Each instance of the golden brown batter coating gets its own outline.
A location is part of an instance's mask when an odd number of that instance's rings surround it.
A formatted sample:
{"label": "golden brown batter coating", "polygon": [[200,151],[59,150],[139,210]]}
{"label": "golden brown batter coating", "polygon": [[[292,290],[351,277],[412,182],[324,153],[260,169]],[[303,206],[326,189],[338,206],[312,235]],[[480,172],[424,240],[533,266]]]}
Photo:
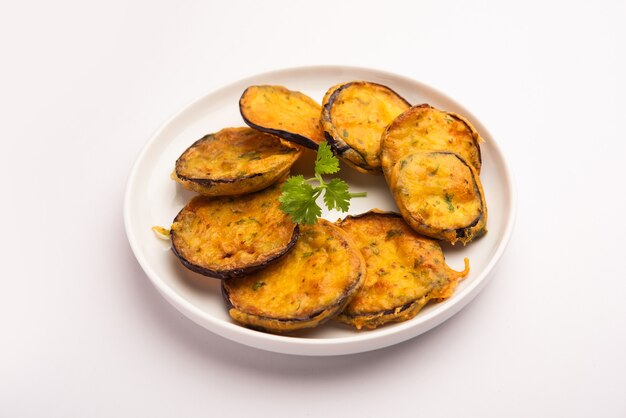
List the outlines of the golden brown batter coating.
{"label": "golden brown batter coating", "polygon": [[484,193],[478,174],[475,169],[457,154],[443,151],[439,152],[417,152],[404,157],[395,166],[387,178],[396,202],[406,222],[417,232],[426,236],[454,243],[458,240],[465,244],[486,233],[487,209]]}
{"label": "golden brown batter coating", "polygon": [[176,217],[171,228],[171,238],[173,251],[187,268],[210,277],[221,278],[236,277],[258,269],[278,259],[293,247],[298,236],[299,227],[292,222],[290,217],[279,209],[280,182],[258,192],[240,196],[214,198],[201,196],[196,197],[183,208]]}
{"label": "golden brown batter coating", "polygon": [[380,150],[381,135],[387,126],[399,115],[410,107],[409,103],[395,92],[386,86],[365,81],[354,81],[334,86],[328,90],[323,100],[322,123],[327,140],[335,153],[360,172],[375,174],[381,174]]}
{"label": "golden brown batter coating", "polygon": [[284,332],[317,326],[334,316],[343,309],[363,283],[365,276],[365,263],[361,254],[346,233],[328,221],[321,219],[314,225],[302,225],[298,241],[292,250],[280,261],[245,277],[223,281],[223,292],[226,300],[230,307],[229,312],[232,318],[241,323],[250,327],[273,332]]}
{"label": "golden brown batter coating", "polygon": [[248,87],[241,96],[239,103],[240,112],[246,124],[258,130],[275,135],[288,141],[293,142],[311,149],[317,149],[319,143],[325,140],[320,122],[321,106],[311,98],[300,92],[290,90],[282,86],[259,85]]}
{"label": "golden brown batter coating", "polygon": [[396,118],[386,129],[382,135],[381,156],[383,171],[387,177],[397,162],[402,158],[416,151],[449,151],[458,154],[480,173],[481,165],[481,157],[479,145],[482,139],[473,126],[464,118],[457,114],[436,109],[427,104],[422,104],[411,108]]}
{"label": "golden brown batter coating", "polygon": [[403,321],[413,318],[432,299],[442,300],[451,296],[459,280],[465,277],[469,271],[469,261],[465,259],[465,270],[457,273],[446,265],[442,250],[436,241],[418,235],[407,225],[399,214],[374,210],[361,215],[347,217],[337,224],[353,238],[365,258],[367,269],[366,281],[361,289],[343,311],[337,316],[338,320],[360,329],[363,327],[373,329],[386,323]]}
{"label": "golden brown batter coating", "polygon": [[207,196],[224,196],[244,194],[260,190],[275,182],[289,172],[292,165],[301,156],[302,148],[276,137],[247,127],[227,128],[199,139],[183,153],[176,162],[175,171],[171,176],[185,188]]}

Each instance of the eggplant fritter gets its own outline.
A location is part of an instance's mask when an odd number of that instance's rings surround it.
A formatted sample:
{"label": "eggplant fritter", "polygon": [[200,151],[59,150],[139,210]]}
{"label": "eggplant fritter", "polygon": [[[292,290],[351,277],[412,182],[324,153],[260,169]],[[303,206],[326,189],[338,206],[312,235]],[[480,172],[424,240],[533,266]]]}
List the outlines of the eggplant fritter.
{"label": "eggplant fritter", "polygon": [[397,162],[389,176],[388,181],[396,202],[405,221],[417,232],[426,236],[454,243],[458,240],[465,244],[486,233],[487,209],[483,188],[476,170],[460,156],[454,153],[442,151],[440,152],[418,152],[408,155]]}
{"label": "eggplant fritter", "polygon": [[479,145],[483,140],[473,126],[463,117],[455,113],[438,110],[427,104],[422,104],[411,108],[400,115],[385,129],[381,139],[381,158],[384,174],[388,177],[390,172],[398,161],[407,155],[419,151],[446,151],[453,152],[459,155],[480,173],[481,165],[481,157]]}
{"label": "eggplant fritter", "polygon": [[446,265],[442,249],[436,241],[418,235],[405,222],[399,214],[374,210],[360,215],[347,217],[337,224],[352,237],[365,259],[367,271],[365,283],[344,310],[337,316],[338,320],[360,329],[364,327],[372,329],[387,323],[404,321],[412,318],[431,300],[442,300],[451,296],[459,280],[465,277],[469,272],[469,261],[465,258],[465,269],[459,273]]}
{"label": "eggplant fritter", "polygon": [[291,221],[291,217],[279,210],[280,182],[258,192],[240,196],[214,198],[202,196],[195,197],[181,210],[174,220],[170,233],[172,249],[185,267],[204,275],[221,279],[240,276],[249,273],[276,261],[293,247],[297,239],[299,227]]}
{"label": "eggplant fritter", "polygon": [[289,172],[292,165],[301,155],[302,149],[298,146],[282,140],[275,136],[246,127],[223,129],[216,133],[207,135],[194,143],[178,158],[172,178],[178,182],[185,188],[207,196],[223,196],[244,194],[260,190],[275,182]]}
{"label": "eggplant fritter", "polygon": [[362,255],[345,232],[326,220],[320,219],[315,225],[301,225],[300,236],[294,248],[280,261],[245,277],[222,281],[223,293],[229,307],[229,313],[234,320],[252,328],[273,332],[284,332],[317,326],[340,312],[362,285],[365,278],[365,263]]}
{"label": "eggplant fritter", "polygon": [[311,98],[300,92],[290,90],[282,86],[260,85],[248,87],[241,96],[239,103],[240,112],[246,124],[258,130],[275,135],[288,141],[293,142],[311,149],[317,149],[320,142],[324,141],[324,137],[320,122],[321,106]]}
{"label": "eggplant fritter", "polygon": [[352,81],[331,87],[326,94],[322,103],[322,124],[326,138],[335,153],[360,172],[375,174],[381,174],[380,150],[381,135],[385,128],[399,115],[410,107],[409,103],[395,92],[386,86],[366,81]]}

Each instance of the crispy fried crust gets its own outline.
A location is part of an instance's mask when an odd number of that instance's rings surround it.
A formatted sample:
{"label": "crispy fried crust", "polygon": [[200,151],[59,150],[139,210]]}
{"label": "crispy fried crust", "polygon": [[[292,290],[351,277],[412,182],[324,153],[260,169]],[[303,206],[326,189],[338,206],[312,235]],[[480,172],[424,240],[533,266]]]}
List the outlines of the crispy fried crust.
{"label": "crispy fried crust", "polygon": [[365,81],[352,81],[331,87],[325,95],[322,105],[322,125],[326,139],[335,153],[360,172],[375,174],[381,174],[380,149],[380,141],[382,132],[395,118],[411,106],[407,101],[391,89],[383,85]]}
{"label": "crispy fried crust", "polygon": [[246,124],[258,130],[275,135],[288,141],[293,142],[311,149],[317,149],[320,142],[324,141],[324,137],[320,122],[321,106],[312,99],[301,92],[290,90],[282,86],[261,85],[248,87],[241,96],[239,103],[240,112]]}
{"label": "crispy fried crust", "polygon": [[194,143],[178,158],[172,178],[178,182],[185,188],[207,196],[227,196],[244,194],[260,190],[275,182],[289,172],[291,166],[300,157],[302,150],[299,146],[282,140],[275,136],[246,127],[226,128],[216,133],[207,135]]}
{"label": "crispy fried crust", "polygon": [[363,257],[346,233],[328,221],[321,219],[314,225],[302,225],[299,239],[294,248],[282,260],[248,276],[224,281],[222,285],[223,294],[229,307],[229,313],[234,320],[252,328],[273,332],[285,332],[314,327],[326,321],[342,310],[361,286],[365,277],[365,263]]}
{"label": "crispy fried crust", "polygon": [[472,165],[467,163],[462,157],[454,153],[442,151],[440,152],[418,152],[408,155],[397,162],[389,176],[388,181],[397,204],[406,222],[417,232],[426,236],[454,243],[458,240],[465,244],[486,233],[487,209],[483,189],[478,174]]}
{"label": "crispy fried crust", "polygon": [[337,316],[338,320],[360,329],[364,327],[372,329],[390,322],[399,322],[411,319],[432,299],[442,300],[451,296],[459,280],[465,277],[469,272],[469,261],[465,259],[465,269],[461,272],[454,271],[446,265],[442,250],[436,241],[418,235],[409,227],[399,214],[373,210],[360,215],[347,217],[337,224],[351,236],[365,258],[367,270],[366,281],[361,289],[343,311]]}
{"label": "crispy fried crust", "polygon": [[174,220],[171,230],[172,249],[185,267],[204,275],[221,279],[240,276],[254,271],[276,261],[293,247],[298,237],[299,227],[291,221],[290,217],[279,209],[280,184],[275,184],[263,190],[252,194],[233,197],[219,197],[213,198],[202,196],[195,197],[179,213]]}
{"label": "crispy fried crust", "polygon": [[473,126],[464,118],[457,114],[436,109],[426,103],[410,108],[395,119],[383,132],[381,140],[381,162],[384,174],[388,177],[390,172],[399,160],[407,155],[417,151],[449,151],[458,154],[469,163],[480,173],[481,165],[481,157],[479,143],[483,141]]}

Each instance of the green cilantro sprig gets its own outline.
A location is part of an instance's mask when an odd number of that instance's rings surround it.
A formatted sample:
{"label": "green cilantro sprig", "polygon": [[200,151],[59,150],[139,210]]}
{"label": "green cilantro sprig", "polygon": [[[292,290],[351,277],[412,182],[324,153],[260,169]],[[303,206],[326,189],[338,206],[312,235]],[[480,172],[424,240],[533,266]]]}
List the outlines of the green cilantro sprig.
{"label": "green cilantro sprig", "polygon": [[350,199],[354,197],[365,197],[367,192],[355,193],[350,193],[348,185],[345,181],[339,178],[334,178],[327,182],[323,179],[323,175],[336,174],[339,170],[339,160],[333,155],[328,143],[322,142],[319,146],[315,162],[315,177],[306,179],[301,175],[292,176],[284,183],[281,189],[282,193],[279,198],[281,210],[290,216],[295,223],[314,224],[321,213],[321,209],[316,200],[324,192],[323,200],[328,209],[337,209],[345,213],[349,208]]}

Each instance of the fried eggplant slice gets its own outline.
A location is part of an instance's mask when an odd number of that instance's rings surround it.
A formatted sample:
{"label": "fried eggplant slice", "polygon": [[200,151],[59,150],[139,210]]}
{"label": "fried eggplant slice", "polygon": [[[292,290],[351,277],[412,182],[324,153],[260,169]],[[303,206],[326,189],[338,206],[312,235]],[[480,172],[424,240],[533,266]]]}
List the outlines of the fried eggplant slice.
{"label": "fried eggplant slice", "polygon": [[292,165],[301,155],[302,149],[298,146],[271,135],[246,127],[227,128],[215,133],[204,136],[189,147],[177,160],[172,178],[178,182],[185,188],[207,196],[229,196],[249,193],[260,190],[272,184],[289,172]]}
{"label": "fried eggplant slice", "polygon": [[410,105],[407,101],[391,89],[383,85],[365,81],[353,81],[334,86],[327,91],[322,104],[322,124],[326,140],[331,146],[335,154],[343,159],[357,170],[364,173],[381,174],[380,150],[381,135],[385,128],[399,115],[408,109]]}
{"label": "fried eggplant slice", "polygon": [[469,261],[465,258],[465,269],[459,273],[446,265],[443,252],[437,241],[420,236],[408,226],[399,214],[373,210],[357,216],[349,216],[338,222],[339,226],[351,236],[365,258],[366,266],[366,279],[364,284],[344,310],[335,318],[339,321],[353,326],[359,329],[364,328],[373,329],[386,323],[410,320],[431,300],[442,300],[451,296],[458,282],[469,273]]}
{"label": "fried eggplant slice", "polygon": [[365,262],[360,252],[345,232],[326,220],[320,219],[314,225],[302,225],[299,239],[294,248],[282,260],[248,276],[222,281],[223,294],[229,308],[229,314],[236,321],[251,328],[272,332],[279,333],[314,327],[328,320],[342,310],[360,288],[365,278]]}
{"label": "fried eggplant slice", "polygon": [[397,162],[404,157],[417,151],[448,151],[456,153],[473,166],[479,174],[481,169],[481,156],[479,143],[483,141],[474,127],[464,118],[457,114],[436,109],[426,103],[411,108],[400,115],[385,129],[381,139],[381,159],[383,171],[387,177]]}
{"label": "fried eggplant slice", "polygon": [[290,90],[283,86],[260,85],[248,87],[241,96],[239,103],[240,112],[246,124],[260,131],[275,135],[288,141],[316,150],[319,143],[323,141],[324,137],[320,122],[321,106],[311,98],[300,92]]}
{"label": "fried eggplant slice", "polygon": [[215,197],[198,196],[192,199],[179,213],[174,220],[170,233],[173,251],[185,267],[198,273],[211,277],[221,279],[240,276],[252,272],[276,261],[287,253],[296,243],[300,227],[279,209],[280,182],[258,192],[239,196]]}
{"label": "fried eggplant slice", "polygon": [[465,244],[486,233],[487,211],[483,188],[479,176],[474,167],[457,154],[444,151],[435,152],[416,152],[401,159],[394,167],[390,175],[389,183],[396,202],[405,221],[417,232],[426,236],[454,243],[458,240]]}

